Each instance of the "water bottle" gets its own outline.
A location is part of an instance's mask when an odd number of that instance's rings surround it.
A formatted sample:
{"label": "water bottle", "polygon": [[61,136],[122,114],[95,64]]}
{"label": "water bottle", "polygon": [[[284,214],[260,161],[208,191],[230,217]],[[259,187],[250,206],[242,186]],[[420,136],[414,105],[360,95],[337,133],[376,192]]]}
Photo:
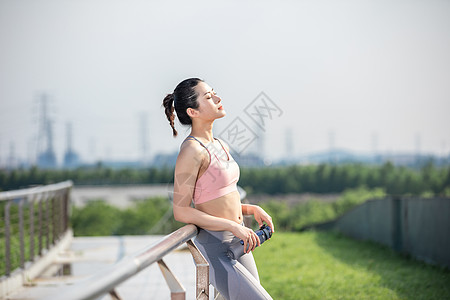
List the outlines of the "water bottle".
{"label": "water bottle", "polygon": [[[231,245],[228,251],[228,256],[232,259],[237,259],[243,255],[244,253],[244,242],[245,241],[241,240],[240,241],[235,243]],[[272,236],[272,231],[270,227],[265,224],[264,224],[260,227],[261,228],[255,231],[255,232],[258,236],[260,240],[260,244],[262,244],[268,239]]]}

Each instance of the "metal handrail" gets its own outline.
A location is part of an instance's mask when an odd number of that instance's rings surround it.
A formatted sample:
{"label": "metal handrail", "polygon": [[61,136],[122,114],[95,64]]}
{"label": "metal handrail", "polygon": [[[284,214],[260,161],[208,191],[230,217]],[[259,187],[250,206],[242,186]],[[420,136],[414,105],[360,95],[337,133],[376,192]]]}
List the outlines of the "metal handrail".
{"label": "metal handrail", "polygon": [[45,193],[54,192],[65,189],[73,187],[73,182],[69,180],[63,182],[42,186],[38,186],[24,189],[9,191],[0,192],[0,201],[12,200],[22,198],[34,196],[38,194]]}
{"label": "metal handrail", "polygon": [[109,292],[113,298],[121,299],[115,290],[116,286],[128,279],[157,261],[172,293],[172,299],[184,299],[184,289],[162,260],[164,256],[186,242],[192,254],[197,267],[197,299],[208,299],[209,275],[209,266],[206,260],[191,241],[197,234],[197,226],[190,224],[179,229],[168,235],[157,243],[144,248],[133,255],[126,257],[115,264],[105,268],[83,280],[68,287],[61,287],[50,296],[44,299],[57,300],[61,299],[70,300],[94,299]]}

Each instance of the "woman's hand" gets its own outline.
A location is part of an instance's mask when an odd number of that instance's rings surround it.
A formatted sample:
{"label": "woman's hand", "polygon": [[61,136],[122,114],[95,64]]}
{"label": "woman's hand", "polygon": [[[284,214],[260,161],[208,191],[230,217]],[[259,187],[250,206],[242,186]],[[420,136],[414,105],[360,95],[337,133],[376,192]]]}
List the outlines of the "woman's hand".
{"label": "woman's hand", "polygon": [[260,207],[256,205],[253,205],[253,214],[256,221],[258,222],[259,226],[262,226],[264,221],[265,222],[266,222],[268,226],[272,229],[272,233],[276,231],[272,222],[272,218]]}
{"label": "woman's hand", "polygon": [[[254,250],[256,246],[260,246],[260,240],[256,233],[251,229],[244,226],[236,223],[235,225],[231,231],[234,235],[244,241],[244,252],[247,253]],[[248,244],[248,248],[247,250],[247,246]]]}

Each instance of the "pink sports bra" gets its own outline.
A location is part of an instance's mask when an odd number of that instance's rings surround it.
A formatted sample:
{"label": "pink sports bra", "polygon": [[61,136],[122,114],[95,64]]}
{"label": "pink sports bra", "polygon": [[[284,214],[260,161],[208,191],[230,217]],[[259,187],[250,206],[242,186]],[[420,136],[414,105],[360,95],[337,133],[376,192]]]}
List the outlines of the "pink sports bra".
{"label": "pink sports bra", "polygon": [[218,156],[218,149],[214,149],[210,152],[205,145],[193,136],[188,136],[188,137],[196,140],[207,150],[210,157],[210,162],[208,167],[204,173],[197,179],[194,190],[193,198],[194,204],[201,204],[220,197],[237,190],[237,183],[239,179],[240,171],[238,165],[231,156],[225,149],[219,139],[217,139],[227,155],[227,161]]}

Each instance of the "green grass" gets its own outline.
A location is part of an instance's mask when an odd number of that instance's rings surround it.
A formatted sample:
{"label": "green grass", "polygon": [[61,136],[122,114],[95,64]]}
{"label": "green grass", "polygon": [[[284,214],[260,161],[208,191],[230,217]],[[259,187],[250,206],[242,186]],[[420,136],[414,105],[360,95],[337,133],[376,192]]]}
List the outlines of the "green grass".
{"label": "green grass", "polygon": [[257,263],[262,284],[274,299],[409,299],[450,299],[450,270],[431,266],[400,255],[385,247],[373,243],[356,241],[332,232],[310,232],[300,233],[275,233],[272,239],[253,252]]}

